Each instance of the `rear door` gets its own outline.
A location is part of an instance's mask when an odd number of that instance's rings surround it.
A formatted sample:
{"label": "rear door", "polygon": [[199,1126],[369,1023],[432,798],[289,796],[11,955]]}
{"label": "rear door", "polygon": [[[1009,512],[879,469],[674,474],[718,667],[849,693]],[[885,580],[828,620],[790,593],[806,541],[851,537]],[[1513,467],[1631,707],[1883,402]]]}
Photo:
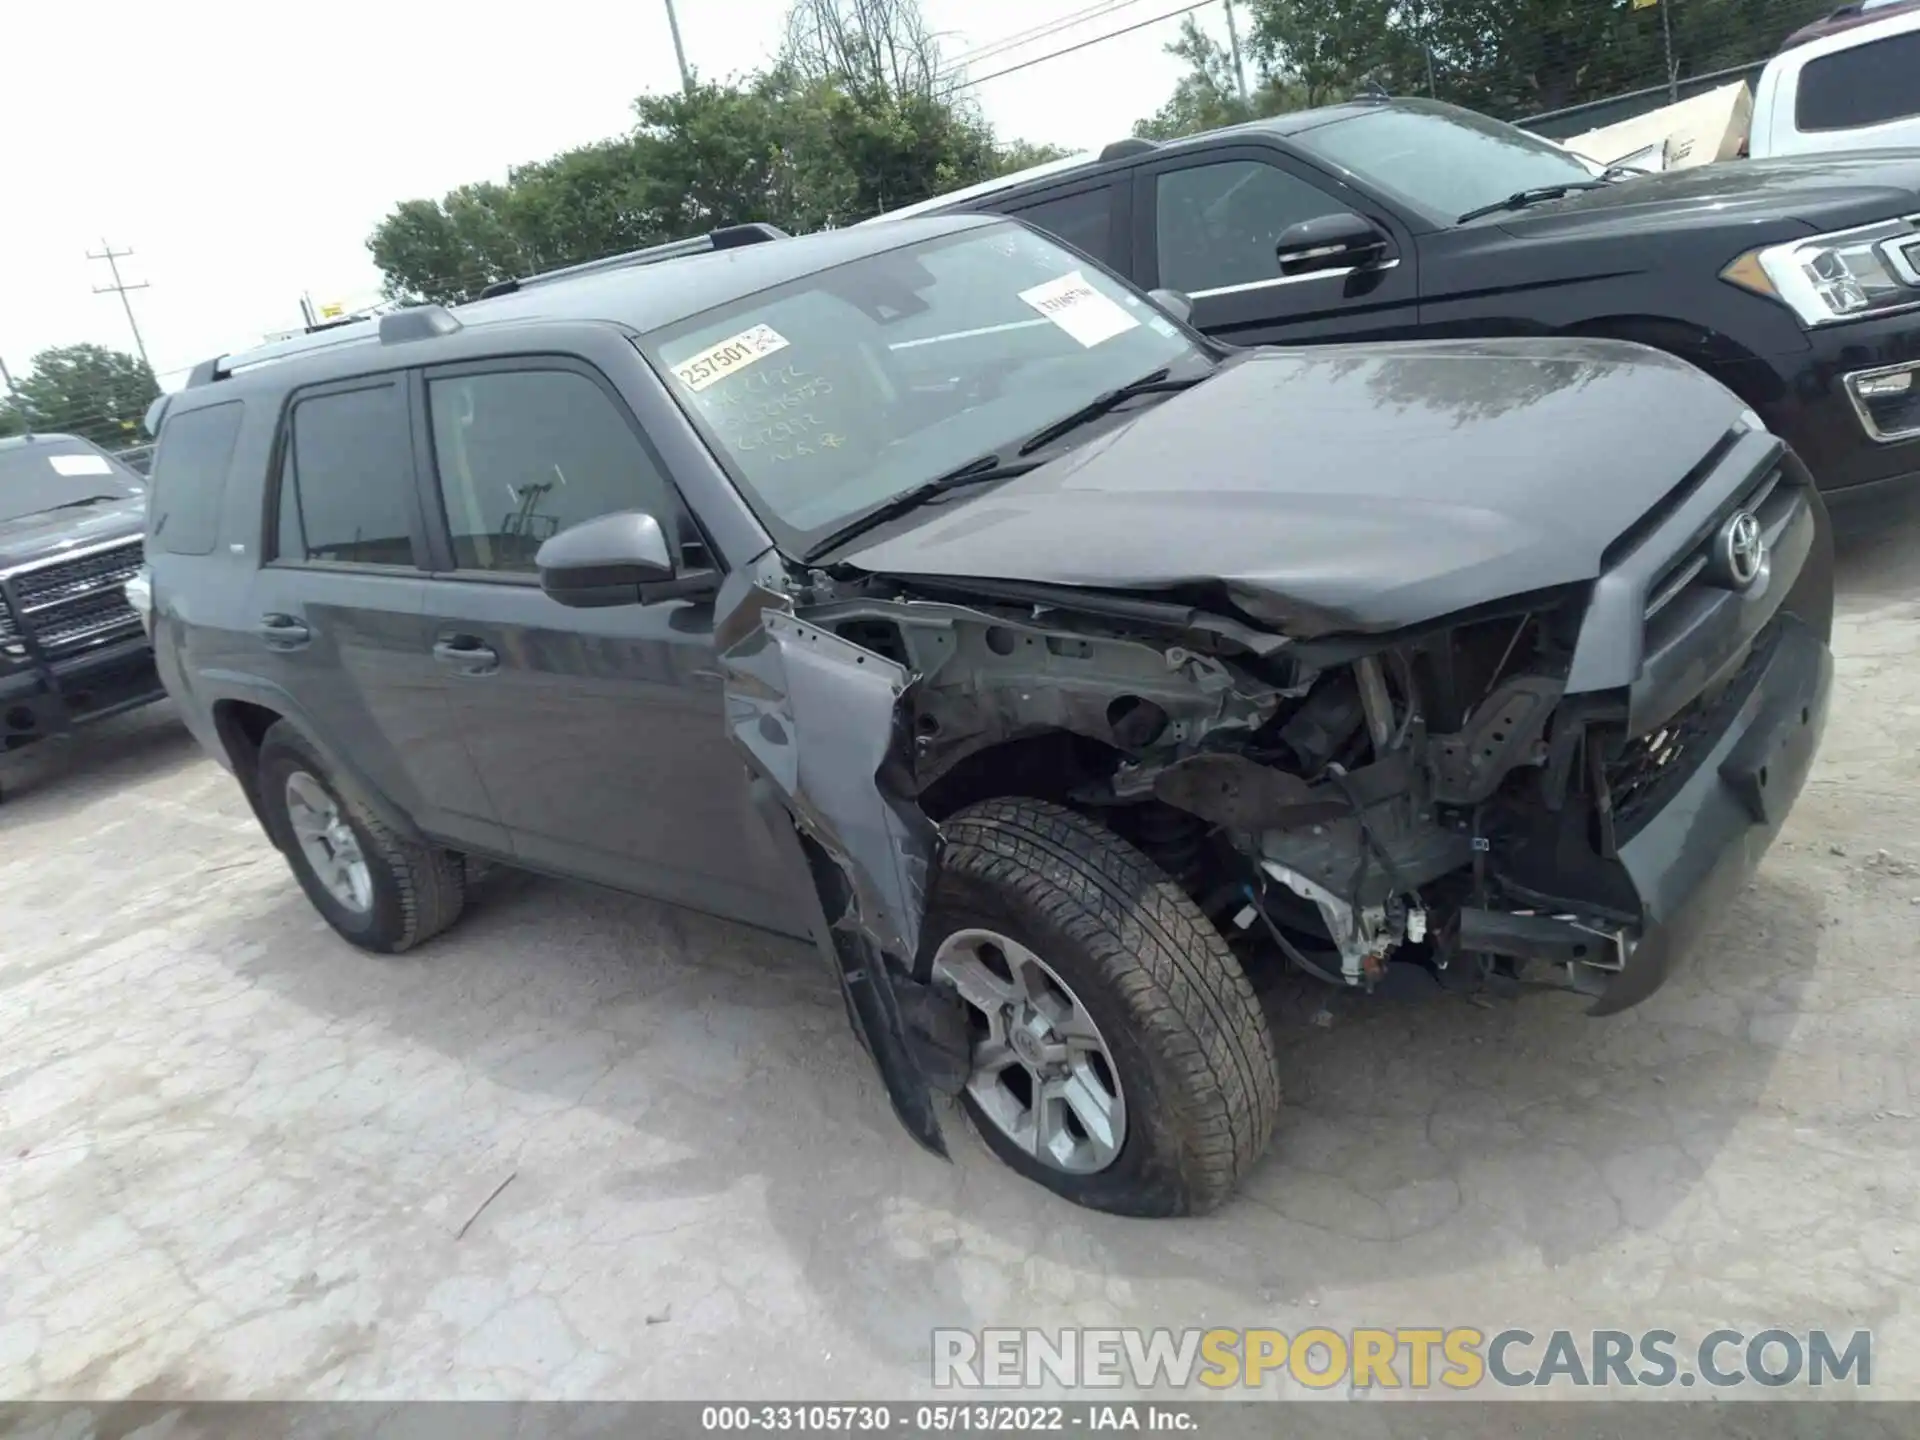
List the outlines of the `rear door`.
{"label": "rear door", "polygon": [[787,872],[749,798],[745,768],[727,734],[710,598],[587,610],[562,607],[539,588],[533,560],[542,541],[587,519],[624,510],[649,511],[670,536],[692,534],[682,503],[628,408],[599,371],[570,357],[529,356],[428,370],[416,398],[439,559],[429,592],[427,640],[443,669],[469,750],[521,862],[776,928],[790,928],[795,912]]}
{"label": "rear door", "polygon": [[[1134,170],[1134,278],[1142,287],[1180,290],[1193,301],[1192,324],[1216,338],[1239,345],[1378,338],[1414,334],[1418,320],[1417,256],[1412,239],[1395,218],[1338,182],[1266,145],[1212,147],[1146,163]],[[1281,276],[1274,251],[1282,232],[1296,223],[1346,211],[1366,215],[1390,235],[1388,259],[1377,266]]]}
{"label": "rear door", "polygon": [[419,506],[404,377],[384,374],[297,391],[282,423],[276,456],[278,480],[272,500],[270,559],[254,574],[251,651],[260,676],[287,693],[321,741],[429,835],[472,848],[504,853],[506,841],[448,709],[445,677],[432,662],[426,617],[425,526]]}

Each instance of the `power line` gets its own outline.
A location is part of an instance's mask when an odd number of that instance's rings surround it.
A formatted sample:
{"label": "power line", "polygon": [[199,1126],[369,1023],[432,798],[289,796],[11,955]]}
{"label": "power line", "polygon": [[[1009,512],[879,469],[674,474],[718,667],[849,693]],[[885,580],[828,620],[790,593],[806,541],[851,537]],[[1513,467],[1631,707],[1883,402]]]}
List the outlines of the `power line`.
{"label": "power line", "polygon": [[947,68],[949,74],[969,63],[1030,44],[1054,34],[1135,4],[1141,0],[1101,0],[1099,3],[984,44],[955,57]]}
{"label": "power line", "polygon": [[1197,1],[1124,27],[963,82],[954,88],[966,89],[1031,67],[1147,27],[1165,20],[1188,14],[1220,2],[1220,0],[1195,0]]}
{"label": "power line", "polygon": [[129,286],[122,281],[117,264],[118,258],[125,258],[135,253],[130,249],[117,251],[103,238],[103,252],[86,252],[89,260],[105,260],[109,265],[114,282],[106,287],[94,286],[94,294],[117,293],[121,299],[140,358],[151,373],[151,368],[128,295],[129,290],[148,288],[147,281]]}

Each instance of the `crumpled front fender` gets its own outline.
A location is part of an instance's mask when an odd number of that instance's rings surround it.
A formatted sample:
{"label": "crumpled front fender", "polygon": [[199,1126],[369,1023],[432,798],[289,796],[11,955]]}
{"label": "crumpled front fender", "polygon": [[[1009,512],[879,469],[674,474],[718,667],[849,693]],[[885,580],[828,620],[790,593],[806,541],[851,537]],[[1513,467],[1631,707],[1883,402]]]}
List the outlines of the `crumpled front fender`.
{"label": "crumpled front fender", "polygon": [[932,1099],[933,1087],[956,1092],[967,1077],[968,1049],[964,1012],[911,980],[940,833],[913,798],[904,712],[913,679],[903,667],[796,616],[791,600],[764,574],[731,576],[717,600],[715,638],[724,675],[727,731],[755,777],[756,800],[773,830],[816,898],[814,939],[841,985],[851,1021],[877,1066],[896,1114],[920,1143],[943,1156],[947,1153]]}

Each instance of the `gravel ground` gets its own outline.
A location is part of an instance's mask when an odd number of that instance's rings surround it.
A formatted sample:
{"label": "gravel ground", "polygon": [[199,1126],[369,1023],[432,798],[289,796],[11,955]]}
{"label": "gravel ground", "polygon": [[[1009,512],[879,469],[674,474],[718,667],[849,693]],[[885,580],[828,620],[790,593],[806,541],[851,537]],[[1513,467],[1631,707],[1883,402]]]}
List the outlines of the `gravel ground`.
{"label": "gravel ground", "polygon": [[1920,525],[1903,522],[1844,553],[1838,698],[1816,775],[1777,847],[1695,968],[1636,1012],[1597,1022],[1557,995],[1495,1005],[1359,1003],[1283,991],[1274,1002],[1287,1101],[1271,1153],[1227,1208],[1198,1222],[1128,1222],[1074,1210],[1003,1172],[953,1116],[954,1164],[922,1155],[897,1128],[816,962],[786,942],[645,902],[507,873],[490,876],[462,928],[416,955],[386,961],[352,951],[323,928],[260,835],[230,778],[199,754],[164,706],[115,722],[15,767],[0,837],[0,1398],[898,1397],[925,1391],[934,1325],[1524,1326],[1531,1329],[1873,1328],[1875,1394],[1920,1399],[1920,1220],[1915,1183],[1920,889]]}

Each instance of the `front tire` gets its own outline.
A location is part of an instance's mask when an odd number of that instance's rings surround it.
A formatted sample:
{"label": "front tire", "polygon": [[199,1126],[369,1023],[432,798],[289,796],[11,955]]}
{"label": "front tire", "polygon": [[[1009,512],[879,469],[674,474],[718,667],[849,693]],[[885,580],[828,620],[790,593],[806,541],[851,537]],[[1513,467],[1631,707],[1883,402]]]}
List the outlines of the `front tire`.
{"label": "front tire", "polygon": [[987,1144],[1011,1168],[1075,1203],[1118,1214],[1158,1217],[1202,1213],[1222,1202],[1270,1140],[1280,1101],[1272,1038],[1251,986],[1223,939],[1179,886],[1138,850],[1085,817],[1053,803],[1003,798],[965,808],[943,824],[945,844],[923,928],[922,974],[957,986],[973,1020],[975,1066],[961,1101]]}
{"label": "front tire", "polygon": [[313,905],[337,933],[357,946],[376,953],[397,954],[426,941],[455,923],[465,905],[465,868],[461,856],[402,837],[341,785],[321,756],[296,729],[283,720],[270,727],[261,744],[257,775],[260,806],[266,828]]}

